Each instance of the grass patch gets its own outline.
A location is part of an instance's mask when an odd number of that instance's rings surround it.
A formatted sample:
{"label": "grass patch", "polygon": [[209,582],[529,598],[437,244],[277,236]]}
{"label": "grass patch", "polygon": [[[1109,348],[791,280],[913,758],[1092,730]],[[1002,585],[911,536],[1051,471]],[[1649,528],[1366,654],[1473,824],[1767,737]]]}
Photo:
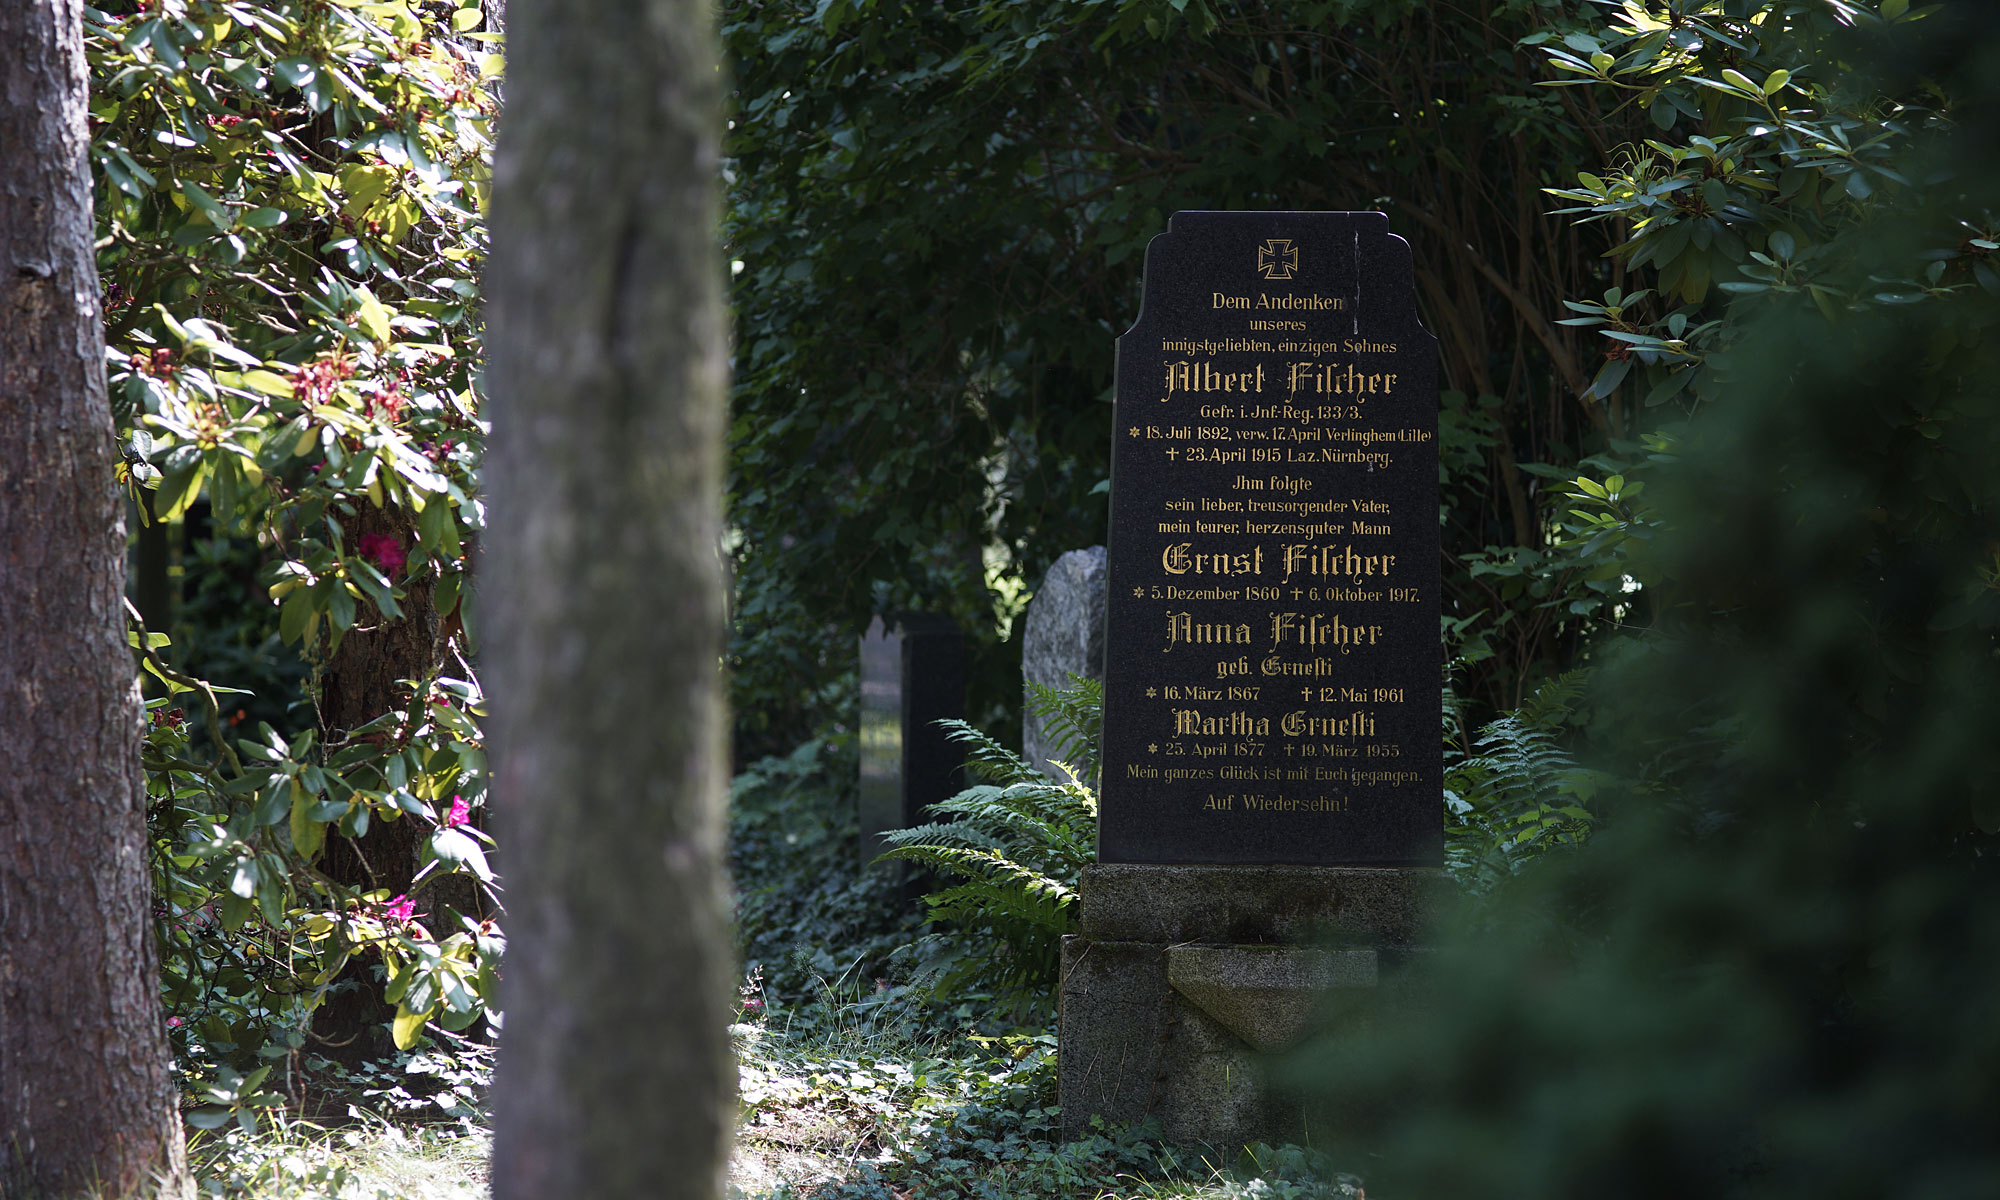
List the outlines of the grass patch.
{"label": "grass patch", "polygon": [[1361,1200],[1361,1182],[1306,1148],[1255,1146],[1230,1161],[1162,1143],[1151,1129],[1102,1129],[1069,1144],[1060,1141],[1055,1038],[1049,1033],[1000,1037],[918,1034],[879,1027],[846,1040],[820,1031],[801,1037],[748,1021],[736,1027],[743,1115],[732,1195],[790,1200],[1053,1200],[1147,1197],[1230,1200]]}
{"label": "grass patch", "polygon": [[197,1195],[207,1200],[481,1200],[488,1195],[486,1176],[491,1137],[483,1127],[462,1122],[453,1124],[408,1124],[370,1117],[333,1129],[278,1115],[252,1133],[233,1126],[223,1131],[195,1133],[189,1145],[190,1163],[198,1179]]}

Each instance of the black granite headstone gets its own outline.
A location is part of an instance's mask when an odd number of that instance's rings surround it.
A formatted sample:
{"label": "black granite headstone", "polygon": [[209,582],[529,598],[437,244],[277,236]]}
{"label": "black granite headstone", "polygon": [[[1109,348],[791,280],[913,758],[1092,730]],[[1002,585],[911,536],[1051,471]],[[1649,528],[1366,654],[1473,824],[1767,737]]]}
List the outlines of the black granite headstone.
{"label": "black granite headstone", "polygon": [[1118,341],[1099,860],[1106,863],[1433,865],[1442,860],[1436,342],[1415,317],[1411,251],[1379,212],[1179,212],[1148,248],[1141,317]]}
{"label": "black granite headstone", "polygon": [[876,617],[861,640],[861,707],[859,812],[863,862],[871,861],[885,848],[880,836],[884,831],[920,825],[930,819],[923,808],[950,797],[963,787],[961,767],[966,756],[934,722],[964,716],[965,663],[963,634],[948,618],[924,614],[902,614],[887,623]]}

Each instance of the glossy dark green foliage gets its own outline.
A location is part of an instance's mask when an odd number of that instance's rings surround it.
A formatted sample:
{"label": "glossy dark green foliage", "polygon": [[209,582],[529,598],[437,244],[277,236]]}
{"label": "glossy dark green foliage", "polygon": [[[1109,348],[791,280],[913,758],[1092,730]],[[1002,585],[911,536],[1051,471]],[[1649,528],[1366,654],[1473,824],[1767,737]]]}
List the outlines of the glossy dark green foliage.
{"label": "glossy dark green foliage", "polygon": [[[1843,193],[1817,230],[1813,283],[1842,299],[1828,311],[1810,285],[1737,289],[1704,402],[1680,430],[1677,462],[1654,473],[1656,628],[1611,648],[1593,694],[1593,761],[1609,774],[1594,806],[1604,824],[1581,850],[1552,856],[1499,891],[1503,903],[1445,956],[1430,1011],[1389,1018],[1373,1043],[1334,1040],[1309,1062],[1312,1078],[1342,1080],[1329,1123],[1381,1158],[1368,1186],[1396,1195],[1949,1197],[1985,1194],[1999,1184],[2000,1039],[1985,999],[2000,991],[2000,828],[1991,732],[2000,716],[2000,611],[1993,534],[2000,495],[2000,408],[1993,395],[2000,310],[1984,228],[2000,191],[1993,150],[2000,141],[2000,15],[1981,5],[1827,4],[1839,27],[1790,43],[1789,78],[1821,81],[1814,119],[1841,120],[1835,91],[1909,120],[1887,169],[1922,185]],[[1700,5],[1740,23],[1752,7],[1779,22],[1792,5]]]}
{"label": "glossy dark green foliage", "polygon": [[[85,10],[98,246],[109,378],[135,526],[136,600],[148,636],[132,635],[151,687],[144,760],[164,992],[177,1051],[191,1081],[215,1069],[203,1118],[249,1120],[279,1080],[297,1081],[315,1053],[307,1027],[350,959],[376,964],[404,1047],[432,1020],[453,1033],[475,1024],[495,991],[499,930],[432,901],[439,877],[464,874],[463,896],[495,881],[470,816],[485,794],[479,688],[464,657],[409,684],[395,710],[327,745],[312,707],[327,660],[351,630],[402,616],[413,594],[462,632],[468,545],[483,522],[475,496],[484,431],[474,387],[482,344],[470,307],[486,242],[483,210],[498,58],[475,3],[459,12],[406,4],[149,0]],[[329,879],[321,849],[391,821],[418,821],[415,899]],[[363,532],[376,519],[398,532]]]}
{"label": "glossy dark green foliage", "polygon": [[1542,55],[1515,40],[1596,8],[1579,0],[1521,0],[1479,7],[1398,0],[1227,6],[1149,0],[903,5],[788,1],[725,6],[725,43],[735,83],[727,239],[739,267],[731,490],[737,594],[732,662],[741,742],[753,755],[784,750],[845,711],[846,694],[826,682],[850,668],[853,640],[872,610],[901,607],[950,612],[974,635],[970,720],[1008,741],[1019,675],[1001,628],[1057,554],[1103,540],[1113,339],[1136,317],[1143,250],[1177,208],[1382,208],[1415,249],[1422,317],[1444,344],[1448,618],[1470,661],[1463,690],[1483,715],[1515,703],[1602,628],[1616,581],[1580,590],[1595,562],[1553,572],[1555,599],[1509,592],[1457,565],[1458,556],[1496,546],[1541,555],[1551,537],[1530,463],[1572,464],[1633,430],[1626,396],[1592,397],[1589,339],[1551,323],[1561,299],[1621,282],[1608,234],[1547,217],[1541,187],[1598,164],[1611,143],[1650,127],[1641,111],[1602,108],[1594,94],[1537,89]]}

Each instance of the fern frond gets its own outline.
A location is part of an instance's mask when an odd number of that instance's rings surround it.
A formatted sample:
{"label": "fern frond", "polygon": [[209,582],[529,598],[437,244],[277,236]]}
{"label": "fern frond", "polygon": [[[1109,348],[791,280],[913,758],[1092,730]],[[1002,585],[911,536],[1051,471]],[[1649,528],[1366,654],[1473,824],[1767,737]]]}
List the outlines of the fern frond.
{"label": "fern frond", "polygon": [[943,719],[934,723],[946,732],[949,739],[969,747],[969,766],[976,777],[1004,785],[1045,778],[1017,754],[983,732],[959,719]]}
{"label": "fern frond", "polygon": [[926,895],[929,921],[962,929],[961,941],[930,936],[916,951],[926,957],[921,973],[937,995],[990,987],[1001,1006],[1017,1013],[1046,1007],[1057,975],[1061,936],[1074,930],[1076,890],[1082,867],[1094,857],[1099,807],[1094,789],[1101,718],[1101,687],[1080,679],[1075,686],[1060,690],[1031,687],[1031,706],[1044,719],[1065,764],[1066,782],[1053,781],[995,740],[960,720],[939,722],[951,739],[965,746],[977,783],[927,808],[929,824],[883,834],[888,847],[880,858],[917,863],[947,879],[946,885]]}
{"label": "fern frond", "polygon": [[1044,733],[1055,753],[1051,756],[1079,783],[1086,784],[1095,779],[1098,770],[1102,720],[1102,687],[1101,682],[1070,673],[1070,686],[1059,689],[1031,681],[1027,685],[1029,709],[1042,720]]}
{"label": "fern frond", "polygon": [[1595,819],[1588,806],[1601,776],[1580,766],[1558,737],[1584,691],[1586,677],[1580,669],[1548,681],[1513,712],[1485,726],[1474,743],[1475,753],[1454,763],[1446,773],[1448,870],[1471,890],[1481,891],[1550,849],[1579,843],[1588,837]]}

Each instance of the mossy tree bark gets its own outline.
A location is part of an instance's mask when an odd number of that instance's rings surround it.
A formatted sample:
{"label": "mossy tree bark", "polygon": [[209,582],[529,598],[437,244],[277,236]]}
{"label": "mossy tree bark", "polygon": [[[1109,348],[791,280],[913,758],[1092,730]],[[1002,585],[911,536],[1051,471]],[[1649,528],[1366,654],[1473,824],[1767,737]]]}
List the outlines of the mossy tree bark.
{"label": "mossy tree bark", "polygon": [[125,513],[114,475],[118,454],[106,392],[85,117],[86,72],[77,0],[0,4],[0,261],[0,1196],[135,1195],[162,1174],[172,1195],[184,1185],[183,1143],[169,1078],[145,856],[144,791],[139,758],[142,718],[134,659],[125,641]]}
{"label": "mossy tree bark", "polygon": [[510,945],[502,994],[506,1014],[495,1100],[495,1197],[719,1197],[733,1120],[733,1065],[726,1041],[731,979],[721,813],[726,752],[718,673],[724,622],[718,544],[725,347],[716,231],[720,73],[709,9],[696,0],[518,0],[508,8],[510,63],[497,163],[490,307],[489,561],[482,573],[497,825],[506,850]]}

